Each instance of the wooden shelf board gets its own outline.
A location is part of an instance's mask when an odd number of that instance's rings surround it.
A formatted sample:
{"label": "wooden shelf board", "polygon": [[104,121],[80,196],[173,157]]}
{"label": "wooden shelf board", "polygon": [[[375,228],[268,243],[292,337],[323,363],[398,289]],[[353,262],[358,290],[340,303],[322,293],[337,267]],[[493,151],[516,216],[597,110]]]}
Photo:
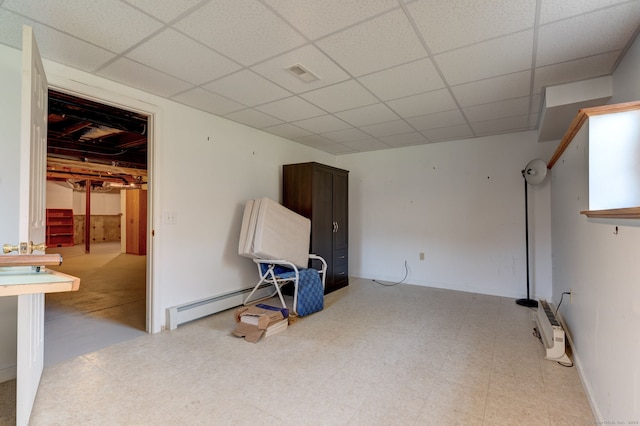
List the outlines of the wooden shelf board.
{"label": "wooden shelf board", "polygon": [[633,207],[629,208],[612,209],[604,210],[589,210],[581,211],[580,213],[585,215],[590,218],[601,218],[624,219],[640,219],[640,207]]}

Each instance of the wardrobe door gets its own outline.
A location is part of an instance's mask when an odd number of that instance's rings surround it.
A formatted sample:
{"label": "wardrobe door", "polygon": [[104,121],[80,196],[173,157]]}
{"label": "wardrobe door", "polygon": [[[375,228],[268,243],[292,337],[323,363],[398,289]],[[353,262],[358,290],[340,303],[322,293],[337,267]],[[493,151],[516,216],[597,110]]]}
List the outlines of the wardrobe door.
{"label": "wardrobe door", "polygon": [[334,223],[333,242],[333,256],[332,263],[333,265],[331,291],[348,285],[348,173],[335,172],[333,175],[332,214]]}
{"label": "wardrobe door", "polygon": [[314,167],[313,172],[312,201],[311,230],[311,252],[324,258],[327,263],[327,274],[325,280],[325,284],[328,289],[332,284],[334,275],[332,262],[333,254],[333,234],[334,225],[332,209],[333,201],[333,175],[325,169],[318,167]]}

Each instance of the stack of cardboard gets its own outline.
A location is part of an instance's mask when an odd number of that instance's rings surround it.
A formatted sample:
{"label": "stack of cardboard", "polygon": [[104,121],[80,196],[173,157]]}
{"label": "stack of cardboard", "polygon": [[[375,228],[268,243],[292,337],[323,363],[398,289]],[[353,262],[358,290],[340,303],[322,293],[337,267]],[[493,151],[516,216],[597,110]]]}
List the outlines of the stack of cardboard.
{"label": "stack of cardboard", "polygon": [[279,308],[261,304],[254,306],[248,306],[242,307],[236,310],[235,315],[236,326],[232,333],[238,337],[243,337],[248,341],[254,343],[264,337],[268,337],[284,330],[288,327],[288,310],[285,308]]}

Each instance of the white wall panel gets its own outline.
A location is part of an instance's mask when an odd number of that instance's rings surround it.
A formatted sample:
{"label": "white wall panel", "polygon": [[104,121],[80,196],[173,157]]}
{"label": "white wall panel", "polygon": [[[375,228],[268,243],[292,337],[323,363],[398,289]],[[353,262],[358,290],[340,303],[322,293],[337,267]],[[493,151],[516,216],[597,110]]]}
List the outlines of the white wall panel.
{"label": "white wall panel", "polygon": [[[560,310],[575,348],[574,359],[584,383],[598,423],[633,422],[640,418],[640,305],[640,265],[638,258],[640,243],[640,220],[618,220],[588,219],[578,212],[588,209],[589,180],[588,161],[588,125],[584,126],[552,170],[553,298],[557,305],[563,292],[572,291],[572,301],[565,299]],[[614,97],[611,104],[640,99],[640,43],[636,40],[614,75]]]}
{"label": "white wall panel", "polygon": [[[525,297],[526,291],[524,181],[520,172],[531,159],[542,158],[547,162],[556,144],[537,143],[534,131],[500,136],[448,142],[337,157],[337,166],[350,171],[350,270],[352,275],[398,282],[405,274],[404,261],[408,264],[409,273],[406,283],[512,297]],[[549,184],[546,180],[541,186],[529,187],[531,274],[532,296],[551,297],[551,276]],[[421,252],[425,253],[425,260],[418,259]]]}

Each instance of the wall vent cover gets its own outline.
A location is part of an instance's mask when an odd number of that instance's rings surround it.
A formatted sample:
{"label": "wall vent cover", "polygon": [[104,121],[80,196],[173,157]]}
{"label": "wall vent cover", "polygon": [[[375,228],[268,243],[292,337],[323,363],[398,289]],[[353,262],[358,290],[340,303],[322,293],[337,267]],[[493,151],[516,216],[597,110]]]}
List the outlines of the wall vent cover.
{"label": "wall vent cover", "polygon": [[286,70],[303,81],[308,83],[318,80],[320,78],[305,67],[300,64],[296,64],[286,68]]}

